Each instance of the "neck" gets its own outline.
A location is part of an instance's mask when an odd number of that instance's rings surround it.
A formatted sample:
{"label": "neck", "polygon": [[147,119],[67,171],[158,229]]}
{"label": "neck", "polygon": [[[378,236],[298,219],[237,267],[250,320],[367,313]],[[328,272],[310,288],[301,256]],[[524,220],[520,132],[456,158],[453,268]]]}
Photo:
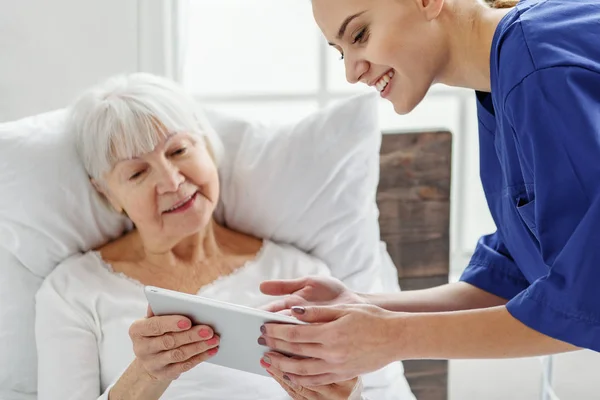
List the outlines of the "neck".
{"label": "neck", "polygon": [[189,236],[166,248],[153,248],[148,246],[144,246],[145,262],[161,267],[161,269],[185,265],[196,265],[210,259],[222,256],[227,250],[225,243],[226,229],[225,229],[212,220],[204,230]]}
{"label": "neck", "polygon": [[[447,8],[441,17],[447,31],[452,33],[448,36],[448,61],[438,80],[439,82],[450,86],[461,87],[487,92],[491,92],[490,63],[490,54],[494,34],[499,22],[510,9],[493,9],[472,0],[456,0],[447,3]],[[457,7],[460,2],[466,3]]]}

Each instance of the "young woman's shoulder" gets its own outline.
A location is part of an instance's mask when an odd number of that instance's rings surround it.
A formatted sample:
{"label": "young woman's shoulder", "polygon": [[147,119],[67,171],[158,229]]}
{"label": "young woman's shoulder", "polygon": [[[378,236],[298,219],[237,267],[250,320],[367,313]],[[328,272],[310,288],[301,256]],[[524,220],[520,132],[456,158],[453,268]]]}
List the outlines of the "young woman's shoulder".
{"label": "young woman's shoulder", "polygon": [[492,90],[497,100],[505,100],[511,91],[532,75],[538,72],[554,68],[582,68],[592,71],[600,72],[600,35],[600,9],[596,0],[523,0],[502,19],[495,33],[491,55]]}

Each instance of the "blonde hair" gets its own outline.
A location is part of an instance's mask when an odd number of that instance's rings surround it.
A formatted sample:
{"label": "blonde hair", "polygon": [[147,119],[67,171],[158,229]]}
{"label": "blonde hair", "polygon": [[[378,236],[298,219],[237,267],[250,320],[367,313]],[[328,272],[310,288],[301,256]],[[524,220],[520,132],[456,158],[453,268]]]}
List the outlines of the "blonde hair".
{"label": "blonde hair", "polygon": [[166,133],[188,132],[205,138],[208,149],[218,166],[223,150],[223,145],[192,97],[179,85],[165,78],[145,73],[136,73],[113,77],[87,91],[70,107],[69,130],[75,135],[77,150],[89,176],[96,180],[101,181],[104,174],[110,171],[117,161],[138,156],[153,150]]}
{"label": "blonde hair", "polygon": [[485,1],[491,8],[495,8],[499,9],[504,8],[511,8],[516,6],[519,2],[519,0],[485,0]]}

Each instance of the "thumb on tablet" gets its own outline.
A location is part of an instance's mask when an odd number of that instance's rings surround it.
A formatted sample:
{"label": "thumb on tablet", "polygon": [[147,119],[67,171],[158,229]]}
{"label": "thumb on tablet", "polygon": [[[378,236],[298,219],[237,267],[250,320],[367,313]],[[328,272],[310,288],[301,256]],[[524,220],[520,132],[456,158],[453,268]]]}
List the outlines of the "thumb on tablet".
{"label": "thumb on tablet", "polygon": [[316,323],[322,323],[334,321],[344,315],[345,310],[340,308],[329,306],[309,306],[305,307],[299,306],[295,306],[291,308],[292,316],[293,316],[300,320],[305,322]]}
{"label": "thumb on tablet", "polygon": [[265,281],[260,284],[260,289],[263,294],[275,296],[279,296],[292,294],[297,291],[303,289],[307,284],[307,278],[296,278],[298,279],[280,280],[271,280]]}
{"label": "thumb on tablet", "polygon": [[148,318],[153,317],[155,316],[149,304],[147,308],[147,313],[146,317]]}

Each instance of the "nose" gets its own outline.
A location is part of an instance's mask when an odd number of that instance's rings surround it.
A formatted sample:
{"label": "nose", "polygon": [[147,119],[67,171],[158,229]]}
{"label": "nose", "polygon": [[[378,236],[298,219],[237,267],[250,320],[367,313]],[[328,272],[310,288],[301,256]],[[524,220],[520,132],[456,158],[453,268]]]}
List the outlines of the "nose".
{"label": "nose", "polygon": [[354,84],[358,83],[368,70],[369,68],[369,64],[367,61],[360,59],[356,60],[351,57],[346,57],[345,62],[346,78],[349,83]]}
{"label": "nose", "polygon": [[163,162],[159,168],[158,166],[157,190],[159,194],[162,194],[176,192],[179,188],[179,187],[185,180],[179,169],[175,166],[168,162]]}

